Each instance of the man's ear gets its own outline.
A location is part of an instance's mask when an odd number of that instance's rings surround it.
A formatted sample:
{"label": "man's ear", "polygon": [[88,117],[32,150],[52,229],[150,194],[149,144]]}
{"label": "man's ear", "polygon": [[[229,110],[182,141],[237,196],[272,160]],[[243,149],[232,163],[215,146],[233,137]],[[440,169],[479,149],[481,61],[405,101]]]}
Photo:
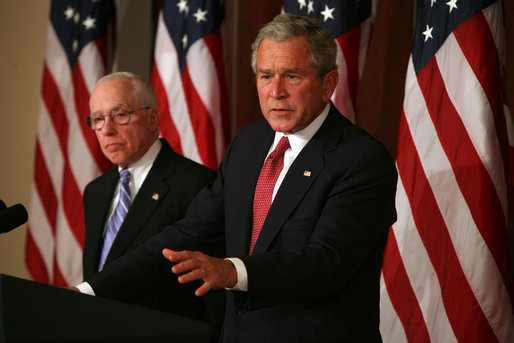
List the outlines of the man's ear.
{"label": "man's ear", "polygon": [[337,85],[339,77],[338,74],[337,70],[330,70],[324,77],[322,86],[323,96],[323,100],[324,102],[328,102],[334,91]]}
{"label": "man's ear", "polygon": [[158,109],[152,107],[152,108],[149,109],[149,122],[151,127],[158,130],[159,128],[160,118],[160,114],[158,110]]}

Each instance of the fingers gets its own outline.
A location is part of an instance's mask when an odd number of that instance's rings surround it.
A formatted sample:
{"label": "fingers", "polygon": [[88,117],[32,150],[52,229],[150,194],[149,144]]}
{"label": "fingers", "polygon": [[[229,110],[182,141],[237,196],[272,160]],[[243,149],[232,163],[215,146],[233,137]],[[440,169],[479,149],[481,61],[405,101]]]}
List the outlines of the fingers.
{"label": "fingers", "polygon": [[164,257],[170,261],[175,263],[180,262],[189,258],[190,258],[190,251],[185,251],[187,250],[181,251],[176,251],[169,249],[163,249],[162,253]]}
{"label": "fingers", "polygon": [[169,249],[163,249],[162,255],[170,261],[175,263],[171,269],[174,274],[180,274],[177,279],[180,284],[188,283],[197,280],[203,280],[203,284],[196,290],[195,294],[200,297],[212,289],[218,289],[228,287],[232,287],[237,281],[237,274],[234,266],[230,261],[209,256],[197,251],[176,251]]}

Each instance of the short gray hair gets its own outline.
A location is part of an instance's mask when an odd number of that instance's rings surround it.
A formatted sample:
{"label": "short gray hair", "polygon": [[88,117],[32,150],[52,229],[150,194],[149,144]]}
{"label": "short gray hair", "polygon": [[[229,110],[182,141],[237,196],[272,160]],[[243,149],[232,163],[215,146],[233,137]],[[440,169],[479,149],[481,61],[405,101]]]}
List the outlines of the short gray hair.
{"label": "short gray hair", "polygon": [[273,20],[262,27],[252,45],[252,56],[251,60],[252,68],[255,74],[257,73],[257,53],[260,45],[264,39],[269,39],[276,42],[285,41],[296,37],[305,36],[309,44],[311,56],[311,63],[317,71],[318,77],[321,81],[327,73],[332,70],[337,70],[336,58],[337,56],[337,47],[333,37],[321,26],[317,20],[311,18],[287,14],[279,14]]}
{"label": "short gray hair", "polygon": [[149,83],[142,77],[136,74],[129,72],[121,71],[108,74],[99,79],[96,84],[95,87],[103,83],[108,81],[122,79],[126,79],[131,81],[133,87],[133,91],[131,95],[134,101],[141,102],[143,103],[141,105],[149,106],[157,108],[158,106],[157,98],[155,92]]}

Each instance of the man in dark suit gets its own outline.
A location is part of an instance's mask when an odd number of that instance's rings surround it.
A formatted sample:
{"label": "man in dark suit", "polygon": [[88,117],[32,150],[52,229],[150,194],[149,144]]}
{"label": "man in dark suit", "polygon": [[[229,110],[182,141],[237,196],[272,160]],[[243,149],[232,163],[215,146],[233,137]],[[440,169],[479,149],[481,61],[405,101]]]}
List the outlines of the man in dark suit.
{"label": "man in dark suit", "polygon": [[[95,132],[103,153],[116,166],[87,185],[84,192],[84,204],[86,235],[83,253],[83,270],[84,278],[90,277],[116,259],[130,252],[169,225],[182,218],[191,201],[201,188],[214,180],[215,175],[213,171],[175,153],[165,139],[158,139],[159,129],[159,115],[155,93],[149,84],[139,76],[125,72],[118,72],[106,76],[98,81],[90,98],[91,115],[88,119],[88,124]],[[206,319],[204,304],[190,289],[177,287],[171,278],[163,278],[162,282],[167,283],[169,287],[161,287],[137,299],[136,303],[156,309],[168,311],[199,319]],[[130,173],[129,187],[130,198],[127,204],[128,210],[121,224],[111,236],[109,222],[114,213],[122,191],[120,185],[120,171],[125,169]]]}
{"label": "man in dark suit", "polygon": [[[253,45],[252,63],[255,73],[261,109],[266,121],[255,123],[241,130],[228,148],[214,184],[200,192],[193,201],[184,219],[166,229],[128,257],[117,261],[104,271],[87,280],[98,296],[122,299],[142,294],[171,269],[180,284],[203,281],[195,292],[200,297],[213,289],[228,288],[223,342],[380,342],[379,323],[379,282],[383,253],[390,225],[396,220],[395,199],[397,175],[393,160],[381,144],[342,116],[329,100],[338,80],[335,41],[314,19],[282,14],[261,29]],[[225,239],[227,259],[210,256],[220,237]],[[166,264],[158,256],[160,250],[170,264]]]}

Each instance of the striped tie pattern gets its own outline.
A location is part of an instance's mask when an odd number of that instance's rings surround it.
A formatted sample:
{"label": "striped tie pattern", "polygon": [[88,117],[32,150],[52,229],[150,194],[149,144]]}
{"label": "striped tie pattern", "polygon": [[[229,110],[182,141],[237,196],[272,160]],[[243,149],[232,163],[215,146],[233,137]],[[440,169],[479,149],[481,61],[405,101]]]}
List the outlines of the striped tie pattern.
{"label": "striped tie pattern", "polygon": [[114,240],[118,232],[129,209],[131,201],[131,194],[129,186],[130,180],[130,172],[126,169],[122,169],[120,173],[120,194],[118,203],[109,221],[105,235],[102,252],[100,260],[99,271],[102,270],[105,262]]}
{"label": "striped tie pattern", "polygon": [[282,137],[274,151],[267,158],[260,172],[255,191],[253,207],[253,222],[250,248],[249,252],[252,253],[258,237],[272,202],[272,195],[277,180],[283,168],[284,160],[284,153],[290,146],[288,138],[284,136]]}

